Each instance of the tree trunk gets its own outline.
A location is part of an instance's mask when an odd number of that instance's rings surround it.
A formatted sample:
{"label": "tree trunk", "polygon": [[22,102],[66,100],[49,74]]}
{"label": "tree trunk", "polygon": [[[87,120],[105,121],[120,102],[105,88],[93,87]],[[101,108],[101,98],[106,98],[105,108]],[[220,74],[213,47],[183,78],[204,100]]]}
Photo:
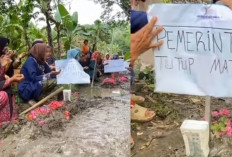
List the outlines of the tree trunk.
{"label": "tree trunk", "polygon": [[28,48],[28,51],[31,47],[30,42],[27,31],[27,28],[25,28],[24,33],[24,39],[25,37],[26,44]]}
{"label": "tree trunk", "polygon": [[52,34],[52,31],[51,26],[49,22],[49,17],[48,12],[45,13],[47,28],[46,26],[47,34],[48,42],[49,46],[51,46],[53,48]]}
{"label": "tree trunk", "polygon": [[61,26],[57,25],[57,41],[58,49],[57,56],[59,60],[61,57],[61,53],[60,46],[61,48],[60,43],[60,27]]}
{"label": "tree trunk", "polygon": [[69,49],[70,51],[71,47],[72,38],[70,34],[69,41]]}
{"label": "tree trunk", "polygon": [[92,47],[92,52],[95,52],[97,48],[96,43],[94,43]]}

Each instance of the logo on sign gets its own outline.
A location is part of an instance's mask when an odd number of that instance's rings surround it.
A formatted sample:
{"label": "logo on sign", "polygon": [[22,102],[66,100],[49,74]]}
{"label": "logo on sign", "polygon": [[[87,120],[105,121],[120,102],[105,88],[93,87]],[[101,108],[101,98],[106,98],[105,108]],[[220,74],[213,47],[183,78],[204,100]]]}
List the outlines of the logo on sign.
{"label": "logo on sign", "polygon": [[197,15],[198,18],[205,19],[214,19],[221,18],[219,16],[215,15],[208,15],[211,5],[206,6],[208,5],[206,5],[204,8],[204,14],[202,15]]}

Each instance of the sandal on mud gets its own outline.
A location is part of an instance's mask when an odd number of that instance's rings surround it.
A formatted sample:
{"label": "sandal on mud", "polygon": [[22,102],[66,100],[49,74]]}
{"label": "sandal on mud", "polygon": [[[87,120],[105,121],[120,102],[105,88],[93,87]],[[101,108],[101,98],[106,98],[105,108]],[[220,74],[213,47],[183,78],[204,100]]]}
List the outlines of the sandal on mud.
{"label": "sandal on mud", "polygon": [[133,94],[132,96],[131,94],[131,100],[135,102],[137,104],[142,104],[145,100],[145,98],[141,96],[137,96]]}
{"label": "sandal on mud", "polygon": [[134,146],[134,141],[132,137],[131,136],[131,140],[130,144],[131,150]]}
{"label": "sandal on mud", "polygon": [[136,103],[135,105],[132,109],[131,107],[131,119],[132,121],[143,122],[147,122],[152,120],[155,116],[156,115],[154,111],[150,111],[146,108],[138,105]]}

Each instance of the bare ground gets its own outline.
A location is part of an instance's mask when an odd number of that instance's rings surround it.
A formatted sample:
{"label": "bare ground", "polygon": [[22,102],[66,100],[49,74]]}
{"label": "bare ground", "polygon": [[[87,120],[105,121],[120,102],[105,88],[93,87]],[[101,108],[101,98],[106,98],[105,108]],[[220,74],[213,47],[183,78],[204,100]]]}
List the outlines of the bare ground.
{"label": "bare ground", "polygon": [[[145,87],[142,91],[134,92],[141,95],[146,98],[144,105],[152,110],[156,111],[157,116],[151,122],[143,123],[133,123],[132,121],[131,127],[132,131],[132,135],[135,141],[135,146],[131,152],[131,156],[138,157],[185,157],[185,151],[184,142],[179,128],[181,124],[185,119],[189,119],[202,120],[205,111],[204,110],[205,99],[202,97],[191,96],[170,94],[165,94],[149,92]],[[232,157],[232,139],[228,137],[224,137],[218,139],[212,138],[210,145],[210,157]],[[214,99],[212,101],[212,110],[219,110],[225,108],[232,109],[232,101],[229,99],[222,100],[223,99]]]}

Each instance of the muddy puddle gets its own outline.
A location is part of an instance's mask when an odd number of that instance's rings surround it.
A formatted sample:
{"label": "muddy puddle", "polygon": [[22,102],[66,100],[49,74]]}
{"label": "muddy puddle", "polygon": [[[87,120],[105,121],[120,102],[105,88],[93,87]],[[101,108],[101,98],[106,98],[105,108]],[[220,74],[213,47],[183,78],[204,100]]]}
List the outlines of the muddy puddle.
{"label": "muddy puddle", "polygon": [[115,100],[128,101],[130,97],[129,92],[129,91],[118,87],[114,88],[104,88],[97,86],[98,87],[89,88],[86,86],[76,86],[75,89],[79,94],[80,97],[87,99],[92,99],[99,98],[97,99],[104,98],[110,98]]}

